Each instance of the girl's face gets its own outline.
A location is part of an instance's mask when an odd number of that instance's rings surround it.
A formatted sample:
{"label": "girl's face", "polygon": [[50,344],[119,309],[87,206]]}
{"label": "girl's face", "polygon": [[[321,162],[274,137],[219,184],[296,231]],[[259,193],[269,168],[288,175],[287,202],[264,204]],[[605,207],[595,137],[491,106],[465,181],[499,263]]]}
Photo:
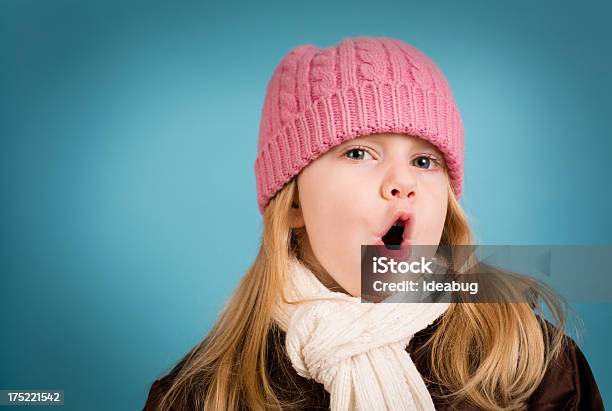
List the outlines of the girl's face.
{"label": "girl's face", "polygon": [[353,139],[334,147],[304,168],[297,178],[299,208],[292,211],[292,227],[306,227],[307,237],[304,254],[327,272],[318,274],[328,280],[323,283],[334,282],[353,296],[360,296],[361,245],[380,244],[381,238],[401,211],[410,216],[406,231],[412,245],[438,245],[441,237],[446,216],[448,197],[448,181],[443,156],[434,145],[420,138],[402,134],[374,134]]}

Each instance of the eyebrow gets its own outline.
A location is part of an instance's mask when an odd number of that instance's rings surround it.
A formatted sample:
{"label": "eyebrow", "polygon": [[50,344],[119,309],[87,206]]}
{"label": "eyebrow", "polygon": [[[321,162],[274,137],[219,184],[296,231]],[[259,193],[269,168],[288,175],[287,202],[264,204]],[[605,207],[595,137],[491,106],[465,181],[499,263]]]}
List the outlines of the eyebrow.
{"label": "eyebrow", "polygon": [[[385,137],[383,137],[372,135],[362,136],[353,138],[343,142],[335,147],[338,149],[350,144],[358,144],[361,142],[365,143],[370,142],[370,143],[379,144],[383,145]],[[412,145],[414,149],[419,150],[427,150],[436,153],[438,150],[441,154],[441,150],[431,143],[428,144],[427,140],[415,136],[414,139],[418,139],[415,142],[413,139]]]}

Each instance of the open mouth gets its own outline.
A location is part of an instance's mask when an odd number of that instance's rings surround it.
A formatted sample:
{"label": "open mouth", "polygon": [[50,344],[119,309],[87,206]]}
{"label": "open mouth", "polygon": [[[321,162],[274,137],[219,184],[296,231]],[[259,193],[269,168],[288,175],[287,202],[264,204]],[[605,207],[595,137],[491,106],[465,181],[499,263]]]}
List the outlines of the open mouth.
{"label": "open mouth", "polygon": [[385,248],[393,250],[398,250],[403,240],[404,228],[404,221],[398,220],[393,224],[387,232],[382,238]]}

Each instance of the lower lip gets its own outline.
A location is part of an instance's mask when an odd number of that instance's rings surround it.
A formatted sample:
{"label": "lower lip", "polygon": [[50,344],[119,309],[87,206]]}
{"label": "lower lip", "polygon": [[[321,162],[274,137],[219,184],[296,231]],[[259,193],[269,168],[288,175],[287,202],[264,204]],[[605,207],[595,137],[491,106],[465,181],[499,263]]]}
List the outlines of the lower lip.
{"label": "lower lip", "polygon": [[396,261],[410,260],[409,259],[412,253],[412,245],[411,241],[407,239],[402,241],[398,249],[390,249],[386,247],[382,239],[378,239],[375,243],[375,245],[380,246],[376,248],[376,253],[381,257],[393,258]]}

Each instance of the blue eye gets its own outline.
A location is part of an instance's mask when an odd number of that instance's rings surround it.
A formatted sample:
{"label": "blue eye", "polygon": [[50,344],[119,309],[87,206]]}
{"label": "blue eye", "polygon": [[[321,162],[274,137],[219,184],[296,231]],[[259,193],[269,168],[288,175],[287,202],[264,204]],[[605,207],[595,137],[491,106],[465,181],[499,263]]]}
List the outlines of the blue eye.
{"label": "blue eye", "polygon": [[435,166],[439,164],[438,160],[433,157],[431,157],[426,155],[422,155],[417,157],[414,161],[415,165],[420,168],[429,169],[431,164]]}
{"label": "blue eye", "polygon": [[364,148],[358,147],[356,148],[352,148],[346,151],[345,151],[344,155],[346,156],[353,153],[363,153],[361,154],[357,154],[357,156],[352,156],[346,157],[355,160],[361,160],[365,159],[363,158],[366,154],[371,156],[370,153]]}

